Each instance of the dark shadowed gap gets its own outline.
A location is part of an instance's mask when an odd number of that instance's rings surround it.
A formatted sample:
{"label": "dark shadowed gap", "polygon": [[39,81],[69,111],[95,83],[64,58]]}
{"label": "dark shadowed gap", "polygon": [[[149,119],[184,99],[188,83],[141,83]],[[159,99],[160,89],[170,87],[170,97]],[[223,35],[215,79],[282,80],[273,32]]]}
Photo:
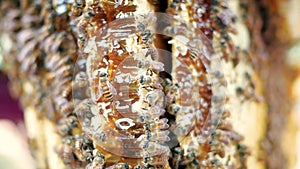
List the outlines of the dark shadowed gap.
{"label": "dark shadowed gap", "polygon": [[[167,41],[171,40],[171,37],[168,37],[164,35],[158,34],[156,34],[155,37],[154,41],[156,48],[158,48],[159,61],[163,63],[164,63],[164,67],[166,72],[171,73],[172,69],[172,55],[171,57],[172,49],[172,45],[167,43],[169,42]],[[166,13],[166,11],[168,7],[168,1],[166,0],[148,0],[148,2],[155,6],[155,12],[162,13]],[[166,54],[169,52],[171,54]],[[162,22],[164,21],[159,21]],[[159,24],[161,24],[160,22]]]}

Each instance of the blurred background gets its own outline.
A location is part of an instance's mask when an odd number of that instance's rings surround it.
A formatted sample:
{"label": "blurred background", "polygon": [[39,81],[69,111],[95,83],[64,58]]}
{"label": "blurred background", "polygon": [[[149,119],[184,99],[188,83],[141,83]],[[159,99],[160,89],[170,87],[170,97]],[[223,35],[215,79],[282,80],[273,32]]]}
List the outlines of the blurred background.
{"label": "blurred background", "polygon": [[[23,114],[20,107],[18,102],[10,96],[8,78],[4,75],[2,71],[0,71],[0,169],[30,169],[34,168],[34,164],[30,154],[26,136],[26,130],[24,124],[23,118]],[[0,66],[2,69],[2,57],[0,54]]]}

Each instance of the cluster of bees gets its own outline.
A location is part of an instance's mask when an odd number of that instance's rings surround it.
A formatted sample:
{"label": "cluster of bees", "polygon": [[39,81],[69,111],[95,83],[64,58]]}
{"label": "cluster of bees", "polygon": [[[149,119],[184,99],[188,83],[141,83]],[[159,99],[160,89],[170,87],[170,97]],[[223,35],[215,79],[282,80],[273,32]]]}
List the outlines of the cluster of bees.
{"label": "cluster of bees", "polygon": [[[155,1],[148,2],[113,0],[73,0],[52,1],[46,0],[23,3],[21,10],[12,10],[6,15],[12,29],[6,30],[17,47],[11,49],[10,53],[16,57],[6,56],[6,63],[14,67],[6,69],[14,85],[14,90],[20,95],[23,106],[33,105],[39,108],[40,116],[45,116],[55,123],[61,139],[61,145],[56,147],[57,153],[67,168],[86,168],[91,169],[114,168],[124,169],[135,168],[228,168],[245,167],[247,149],[241,143],[241,138],[232,128],[226,119],[230,113],[222,109],[222,105],[226,103],[226,99],[218,94],[219,90],[218,86],[224,86],[224,76],[220,70],[216,70],[214,60],[209,58],[213,53],[213,48],[209,42],[213,37],[213,31],[219,32],[223,38],[221,52],[227,60],[231,57],[226,53],[232,45],[227,34],[231,30],[230,25],[234,20],[224,0],[186,2],[176,0],[170,1],[167,11],[172,15],[178,15],[186,9],[192,9],[186,11],[196,26],[182,25],[176,20],[171,24],[193,32],[191,35],[181,34],[192,42],[199,42],[212,52],[204,53],[199,50],[191,48],[184,54],[173,55],[173,62],[182,63],[174,66],[172,72],[168,73],[164,71],[164,64],[160,61],[155,43],[155,23],[150,19],[153,15],[142,14],[136,19],[136,14],[142,11],[141,7],[145,5],[151,7]],[[30,92],[26,92],[22,87],[27,81],[35,88]],[[232,155],[226,154],[227,147],[234,147],[237,152]],[[210,72],[217,83],[210,83],[207,77]],[[3,9],[9,10],[9,4],[2,3]],[[155,12],[153,7],[149,13]]]}

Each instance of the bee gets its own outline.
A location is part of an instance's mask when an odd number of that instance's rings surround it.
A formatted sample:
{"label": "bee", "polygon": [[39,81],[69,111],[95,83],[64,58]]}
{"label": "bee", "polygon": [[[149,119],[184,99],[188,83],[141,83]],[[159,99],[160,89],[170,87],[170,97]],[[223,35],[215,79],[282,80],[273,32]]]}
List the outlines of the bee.
{"label": "bee", "polygon": [[103,154],[96,154],[94,157],[93,162],[86,168],[89,169],[104,169],[105,162],[105,158]]}
{"label": "bee", "polygon": [[218,105],[220,104],[224,104],[226,100],[226,98],[222,96],[213,95],[212,98],[212,102]]}
{"label": "bee", "polygon": [[109,86],[108,74],[104,71],[100,71],[99,75],[99,79],[102,92],[102,96],[104,96],[97,99],[98,103],[103,97],[104,99],[106,101],[110,101],[110,103],[113,99],[113,94],[111,88],[111,86]]}
{"label": "bee", "polygon": [[60,97],[58,97],[54,99],[54,101],[57,106],[58,110],[59,110],[61,115],[67,114],[71,114],[73,112],[74,108],[74,104],[66,99],[67,98]]}
{"label": "bee", "polygon": [[[144,166],[146,168],[158,168],[160,166],[166,166],[170,165],[168,163],[169,156],[168,158],[168,153],[164,153],[166,154],[161,154],[158,156],[148,156],[148,158],[146,154],[146,156],[143,160]],[[167,166],[166,168],[168,168]]]}
{"label": "bee", "polygon": [[38,43],[33,39],[25,45],[24,46],[21,50],[17,57],[18,60],[21,64],[21,70],[25,72],[29,72],[31,70],[35,70],[32,68],[36,68],[36,61],[39,55],[37,54],[40,52],[35,52],[35,47],[39,46],[38,45]]}
{"label": "bee", "polygon": [[191,48],[190,51],[190,56],[194,61],[198,56],[199,58],[199,51],[195,50],[197,49]]}
{"label": "bee", "polygon": [[144,129],[147,131],[152,131],[156,129],[162,130],[164,129],[168,129],[169,127],[168,123],[167,125],[168,120],[167,118],[164,118],[160,119],[156,121],[149,123],[145,123],[144,125]]}
{"label": "bee", "polygon": [[143,32],[142,33],[142,39],[143,43],[145,43],[149,42],[149,41],[153,35],[149,29],[147,29]]}
{"label": "bee", "polygon": [[140,75],[139,79],[139,83],[143,85],[147,85],[151,84],[152,81],[151,77],[143,75]]}
{"label": "bee", "polygon": [[78,42],[79,49],[83,50],[86,44],[86,40],[88,36],[88,33],[86,29],[89,24],[90,24],[88,20],[86,19],[80,19],[83,17],[79,17],[81,18],[78,18],[74,21],[76,25],[76,27],[75,31],[78,38],[77,42]]}
{"label": "bee", "polygon": [[87,40],[90,34],[90,33],[94,31],[94,27],[96,27],[92,24],[94,24],[91,19],[95,17],[95,12],[91,11],[87,11],[79,17],[74,20],[74,24],[76,24],[75,34],[76,33],[78,37],[78,44],[80,49],[84,49],[84,48],[86,44],[86,38]]}
{"label": "bee", "polygon": [[88,78],[86,73],[81,71],[82,72],[77,73],[75,77],[75,82],[79,87],[83,87],[87,85],[88,83]]}
{"label": "bee", "polygon": [[141,169],[143,168],[139,165],[138,165],[133,168],[135,169]]}
{"label": "bee", "polygon": [[157,130],[156,132],[152,132],[151,135],[151,136],[150,140],[153,141],[151,140],[155,141],[164,142],[170,141],[170,139],[168,135],[169,135],[169,131],[167,130]]}
{"label": "bee", "polygon": [[172,158],[173,156],[172,161],[172,166],[175,168],[173,169],[177,169],[179,168],[179,164],[182,158],[182,154],[183,152],[181,148],[179,147],[175,147],[173,151],[172,152]]}
{"label": "bee", "polygon": [[133,168],[127,163],[118,163],[115,167],[115,169],[128,169]]}
{"label": "bee", "polygon": [[83,9],[85,4],[85,0],[75,0],[75,1],[72,7],[72,17],[77,17],[81,15],[82,15]]}
{"label": "bee", "polygon": [[73,115],[71,115],[66,118],[61,118],[58,123],[58,131],[60,134],[60,135],[64,136],[72,134],[75,130],[74,129],[79,127],[79,123],[77,117]]}
{"label": "bee", "polygon": [[93,152],[94,149],[92,140],[87,137],[88,136],[76,135],[75,138],[74,152],[77,158],[82,161],[87,162],[92,162]]}
{"label": "bee", "polygon": [[68,165],[69,164],[74,160],[73,153],[73,142],[71,137],[65,137],[62,142],[63,142],[58,152],[62,159],[64,164]]}
{"label": "bee", "polygon": [[177,104],[170,104],[168,107],[168,111],[171,115],[175,115],[180,112],[181,107]]}
{"label": "bee", "polygon": [[62,43],[66,38],[68,41],[66,32],[62,32],[57,35],[56,36],[53,41],[53,42],[49,48],[49,52],[53,53],[57,53],[58,52],[60,47],[62,46]]}
{"label": "bee", "polygon": [[69,83],[66,87],[65,85],[65,89],[62,90],[61,95],[62,97],[67,98],[71,95],[72,91],[72,85]]}
{"label": "bee", "polygon": [[71,128],[66,124],[62,122],[62,124],[59,124],[58,127],[58,132],[61,136],[65,136],[70,135],[71,131]]}
{"label": "bee", "polygon": [[154,89],[154,90],[147,93],[146,98],[145,98],[148,104],[152,106],[154,106],[158,104],[162,104],[160,103],[164,104],[165,100],[164,99],[164,93],[159,89]]}
{"label": "bee", "polygon": [[53,76],[56,77],[68,77],[72,76],[72,74],[73,66],[71,65],[65,65],[63,66],[62,66],[55,71],[53,72]]}

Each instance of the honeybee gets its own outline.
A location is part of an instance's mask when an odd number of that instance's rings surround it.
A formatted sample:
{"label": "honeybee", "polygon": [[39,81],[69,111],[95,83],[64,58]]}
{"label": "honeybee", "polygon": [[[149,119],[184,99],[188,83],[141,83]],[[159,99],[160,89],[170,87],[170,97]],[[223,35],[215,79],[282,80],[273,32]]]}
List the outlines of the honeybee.
{"label": "honeybee", "polygon": [[133,168],[135,169],[141,169],[143,168],[139,165],[138,165]]}
{"label": "honeybee", "polygon": [[85,0],[75,0],[75,1],[72,7],[72,15],[73,17],[77,17],[81,15],[82,14],[85,3]]}
{"label": "honeybee", "polygon": [[113,99],[112,86],[109,85],[108,75],[104,70],[100,70],[99,75],[99,79],[102,92],[102,97],[100,96],[97,101],[98,102],[102,99],[104,98],[105,101],[107,101],[111,102]]}
{"label": "honeybee", "polygon": [[66,118],[61,118],[58,123],[58,131],[60,134],[60,135],[64,136],[72,134],[73,129],[78,128],[79,123],[77,117],[76,117],[73,115],[70,116]]}
{"label": "honeybee", "polygon": [[86,12],[82,15],[74,20],[74,24],[76,24],[76,28],[74,32],[75,32],[78,38],[78,43],[79,49],[83,50],[85,46],[87,41],[86,41],[89,37],[90,33],[94,32],[95,27],[95,23],[90,20],[95,17],[95,13],[93,11],[89,11],[87,12]]}
{"label": "honeybee", "polygon": [[133,168],[127,163],[118,163],[115,167],[115,169],[128,169]]}
{"label": "honeybee", "polygon": [[58,152],[62,159],[65,165],[66,164],[70,164],[73,159],[74,161],[73,152],[73,142],[71,137],[67,137],[63,139],[63,142]]}
{"label": "honeybee", "polygon": [[62,66],[55,71],[53,72],[53,76],[56,77],[68,77],[72,75],[73,66],[71,65],[66,65]]}
{"label": "honeybee", "polygon": [[65,85],[65,89],[62,90],[61,95],[62,97],[67,98],[69,97],[72,92],[72,85],[69,83],[66,87]]}
{"label": "honeybee", "polygon": [[87,137],[88,136],[76,135],[75,138],[75,148],[74,152],[75,154],[79,160],[88,162],[92,162],[93,156],[93,151],[94,149],[92,140]]}
{"label": "honeybee", "polygon": [[104,169],[105,159],[104,155],[102,154],[96,154],[94,157],[93,162],[86,167],[86,169]]}
{"label": "honeybee", "polygon": [[69,101],[65,98],[58,96],[57,95],[55,99],[54,97],[54,102],[59,111],[60,111],[61,115],[65,114],[69,114],[72,113],[72,112],[74,108],[74,107],[73,103]]}
{"label": "honeybee", "polygon": [[160,166],[166,166],[170,165],[168,163],[168,158],[169,158],[167,154],[168,154],[167,152],[166,154],[162,154],[159,156],[149,156],[145,155],[147,156],[143,159],[144,167],[147,168],[160,168]]}
{"label": "honeybee", "polygon": [[75,77],[75,83],[80,87],[85,87],[86,86],[88,82],[88,78],[86,73],[81,71],[82,72],[77,73],[77,75]]}

